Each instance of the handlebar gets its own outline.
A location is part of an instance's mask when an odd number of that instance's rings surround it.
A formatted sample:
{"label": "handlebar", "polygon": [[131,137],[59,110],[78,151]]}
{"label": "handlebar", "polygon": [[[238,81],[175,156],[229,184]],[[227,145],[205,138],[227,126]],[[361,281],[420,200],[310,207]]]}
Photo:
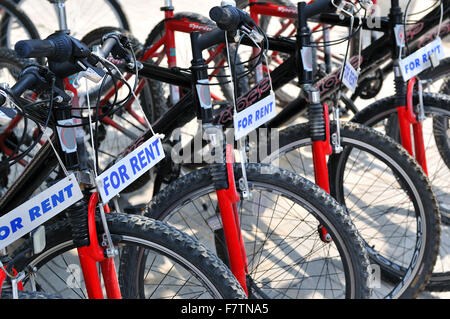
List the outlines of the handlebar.
{"label": "handlebar", "polygon": [[[332,0],[315,0],[314,2],[310,4],[305,6],[304,13],[305,18],[307,19],[321,13],[330,13],[335,12],[337,8],[333,4]],[[340,3],[340,1],[336,1],[336,5]]]}
{"label": "handlebar", "polygon": [[[256,24],[247,12],[232,6],[223,6],[225,7],[216,6],[211,9],[209,13],[210,18],[215,22],[219,28],[225,31],[235,31],[240,28],[241,25],[246,24],[252,26]],[[330,13],[336,11],[336,8],[332,0],[317,0],[312,3],[308,5],[305,5],[303,12],[301,12],[302,17],[306,19],[310,18],[318,14],[323,13]],[[336,5],[340,3],[340,0],[335,0]]]}
{"label": "handlebar", "polygon": [[209,15],[212,20],[216,22],[217,26],[221,29],[225,31],[236,31],[243,24],[247,24],[251,26],[255,24],[255,23],[249,14],[237,8],[232,6],[228,6],[222,7],[217,6],[210,9]]}
{"label": "handlebar", "polygon": [[45,57],[49,59],[49,61],[56,62],[65,62],[70,60],[75,55],[82,57],[86,57],[90,53],[87,47],[77,40],[61,32],[59,32],[49,36],[46,40],[23,40],[16,43],[15,50],[20,57],[25,58],[40,58]]}
{"label": "handlebar", "polygon": [[15,46],[15,50],[20,57],[25,58],[40,58],[45,57],[52,61],[59,62],[63,62],[68,60],[72,52],[72,44],[70,40],[67,36],[62,36],[54,39],[49,38],[45,40],[24,40],[17,42]]}
{"label": "handlebar", "polygon": [[[14,96],[19,96],[23,94],[28,88],[34,87],[40,83],[42,83],[43,79],[40,75],[38,66],[28,66],[21,72],[20,78],[10,90],[10,93]],[[0,94],[0,107],[6,102],[6,97],[2,94]]]}
{"label": "handlebar", "polygon": [[[17,42],[14,49],[21,58],[36,58],[45,57],[49,59],[49,64],[52,71],[58,70],[57,75],[65,74],[67,76],[81,71],[80,67],[77,61],[86,66],[90,66],[89,60],[94,58],[87,46],[75,39],[61,32],[57,32],[44,40],[25,40]],[[20,75],[19,79],[9,91],[13,96],[18,97],[22,95],[26,90],[48,85],[48,80],[44,76],[46,68],[41,66],[33,65],[25,68]],[[115,38],[107,38],[104,41],[99,55],[105,57],[113,50],[117,42]],[[0,106],[4,104],[6,100],[4,95],[0,94]],[[94,59],[98,62],[98,57]]]}

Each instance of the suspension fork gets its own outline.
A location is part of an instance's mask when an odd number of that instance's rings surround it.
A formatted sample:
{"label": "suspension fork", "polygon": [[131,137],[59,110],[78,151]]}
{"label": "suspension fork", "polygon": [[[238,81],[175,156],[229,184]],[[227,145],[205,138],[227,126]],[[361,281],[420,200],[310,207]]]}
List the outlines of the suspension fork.
{"label": "suspension fork", "polygon": [[[411,156],[415,157],[418,162],[421,166],[426,174],[428,175],[424,141],[423,135],[422,118],[418,118],[417,114],[414,111],[414,104],[413,99],[414,87],[417,81],[415,76],[408,81],[406,95],[406,105],[397,107],[398,120],[402,145],[409,153]],[[412,135],[411,132],[411,126],[412,128]],[[414,145],[414,151],[413,148],[413,143]]]}
{"label": "suspension fork", "polygon": [[[98,193],[93,193],[90,198],[88,208],[88,223],[89,245],[77,248],[86,288],[89,299],[104,299],[101,283],[98,272],[97,263],[100,263],[103,280],[105,286],[108,299],[122,299],[115,267],[114,258],[105,256],[105,249],[99,244],[97,234],[95,220],[95,213],[98,202]],[[109,213],[109,208],[105,205],[105,211]]]}
{"label": "suspension fork", "polygon": [[313,143],[312,150],[314,170],[315,180],[316,184],[330,194],[329,178],[327,162],[326,156],[332,154],[332,148],[330,143],[329,122],[329,113],[327,104],[322,105],[320,104],[314,104],[309,107],[311,130],[311,136]]}
{"label": "suspension fork", "polygon": [[[315,181],[317,185],[323,189],[329,194],[330,192],[328,168],[326,156],[332,153],[329,135],[329,115],[327,105],[320,104],[320,92],[313,84],[313,67],[312,54],[308,54],[307,50],[310,45],[311,39],[311,33],[308,27],[306,17],[304,13],[306,4],[305,2],[299,2],[297,6],[298,12],[298,25],[296,38],[297,46],[297,59],[296,63],[299,67],[298,74],[299,82],[302,86],[306,98],[308,102],[307,108],[310,127],[310,134],[313,145],[312,149]],[[321,240],[326,243],[332,241],[331,237],[323,225],[318,225],[318,233]]]}
{"label": "suspension fork", "polygon": [[246,277],[248,273],[247,262],[247,258],[240,226],[239,217],[237,207],[239,200],[239,194],[236,189],[233,167],[234,160],[233,153],[233,145],[226,145],[226,167],[224,170],[222,166],[216,166],[212,169],[215,182],[216,191],[218,202],[229,259],[231,271],[239,282],[248,296]]}
{"label": "suspension fork", "polygon": [[[401,145],[407,150],[411,156],[415,157],[423,169],[426,174],[428,174],[425,153],[425,149],[423,137],[422,123],[423,117],[423,106],[421,102],[420,108],[422,108],[418,118],[415,113],[413,107],[413,94],[414,86],[417,81],[416,77],[411,78],[406,84],[401,75],[399,63],[399,59],[401,58],[401,46],[394,40],[392,48],[392,53],[394,57],[398,57],[394,62],[394,73],[395,77],[394,81],[398,120],[401,138]],[[392,26],[402,25],[402,11],[398,0],[391,0],[391,7],[389,15]],[[412,140],[411,133],[411,126],[412,126],[414,141]],[[413,151],[413,142],[414,142],[415,155]],[[421,99],[422,92],[419,91]],[[419,82],[419,88],[421,87]]]}

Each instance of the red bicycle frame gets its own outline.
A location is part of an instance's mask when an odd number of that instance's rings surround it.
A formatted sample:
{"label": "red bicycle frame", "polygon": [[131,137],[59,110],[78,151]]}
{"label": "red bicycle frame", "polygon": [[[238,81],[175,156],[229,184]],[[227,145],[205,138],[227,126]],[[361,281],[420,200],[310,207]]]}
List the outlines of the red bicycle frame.
{"label": "red bicycle frame", "polygon": [[216,190],[219,208],[226,242],[227,250],[230,262],[230,269],[248,296],[246,280],[246,274],[248,273],[246,252],[240,226],[239,217],[237,210],[237,204],[239,201],[239,195],[236,189],[233,168],[234,158],[232,145],[227,145],[226,150],[226,165],[228,181],[228,188],[226,189]]}
{"label": "red bicycle frame", "polygon": [[315,179],[315,183],[324,190],[328,193],[330,193],[329,178],[326,155],[332,155],[332,148],[330,143],[329,122],[329,115],[327,103],[323,105],[324,111],[325,133],[325,140],[321,141],[314,141],[312,148],[313,162]]}
{"label": "red bicycle frame", "polygon": [[[185,18],[178,20],[174,19],[174,8],[170,6],[161,9],[165,12],[164,29],[164,35],[153,45],[145,52],[140,61],[145,61],[151,58],[157,58],[157,65],[161,60],[165,54],[167,57],[169,68],[177,66],[176,51],[175,32],[190,33],[196,31],[208,32],[214,29],[212,27],[191,21]],[[214,50],[209,51],[210,55],[206,62],[208,64],[218,56],[224,47],[224,44],[220,45]],[[221,59],[215,66],[221,66],[225,64],[225,59]],[[221,70],[217,69],[211,73],[210,77],[215,75]],[[213,94],[212,96],[216,101],[221,99]],[[163,45],[164,49],[160,50]]]}
{"label": "red bicycle frame", "polygon": [[[422,167],[425,173],[428,175],[427,165],[423,133],[422,122],[418,120],[413,108],[413,97],[414,87],[417,81],[416,76],[408,80],[406,105],[397,107],[397,112],[402,146],[408,151],[411,156],[415,157],[418,162]],[[411,132],[411,125],[412,127],[412,135]],[[413,143],[414,145],[414,151],[413,148]]]}
{"label": "red bicycle frame", "polygon": [[[99,277],[97,264],[100,263],[101,271],[106,292],[108,299],[121,299],[121,295],[119,286],[113,257],[105,257],[104,251],[104,247],[100,246],[97,237],[95,218],[95,213],[98,202],[98,193],[93,193],[90,199],[88,209],[88,220],[89,236],[90,242],[89,246],[77,248],[86,288],[89,299],[103,299],[104,297],[100,279]],[[106,205],[105,212],[109,213],[109,209]]]}

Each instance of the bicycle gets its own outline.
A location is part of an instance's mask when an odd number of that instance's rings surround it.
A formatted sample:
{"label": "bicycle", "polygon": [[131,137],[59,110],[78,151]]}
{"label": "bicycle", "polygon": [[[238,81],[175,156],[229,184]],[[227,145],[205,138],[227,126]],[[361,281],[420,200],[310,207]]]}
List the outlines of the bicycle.
{"label": "bicycle", "polygon": [[[430,227],[428,242],[432,248],[426,249],[430,254],[430,257],[424,262],[428,264],[427,268],[431,267],[434,262],[437,249],[438,237],[439,232],[437,225],[438,218],[437,213],[437,209],[434,198],[427,185],[426,180],[412,160],[400,152],[400,148],[393,147],[394,151],[392,149],[392,142],[384,140],[380,135],[372,133],[377,141],[377,149],[376,153],[383,154],[390,154],[379,157],[386,167],[391,167],[393,162],[402,162],[403,168],[401,173],[395,170],[394,174],[404,180],[404,176],[411,176],[409,185],[414,189],[419,189],[430,205],[427,209],[420,209],[411,214],[418,217],[419,221],[422,217],[430,221]],[[180,101],[171,108],[158,120],[154,124],[158,131],[162,130],[166,134],[181,126],[192,119],[191,114],[189,111],[192,107],[190,100],[194,97],[188,92]],[[182,70],[169,70],[143,62],[143,68],[138,72],[141,76],[164,81],[177,86],[182,86],[187,89],[192,88],[192,84],[190,80],[190,74]],[[286,63],[281,70],[276,70],[272,72],[274,89],[280,84],[279,81],[290,81],[292,72],[297,68]],[[277,39],[269,39],[269,46],[275,50],[288,53],[297,52],[296,42],[288,41],[281,41]],[[215,124],[230,125],[232,121],[232,110],[226,110],[213,120]],[[356,147],[365,152],[371,153],[369,148],[362,147],[352,141],[359,141],[359,133],[353,130],[354,138],[350,140],[351,146]],[[157,177],[156,181],[155,194],[159,191],[159,187],[162,181]],[[214,233],[214,227],[205,222],[205,229],[209,229],[211,233]],[[173,171],[175,168],[175,176],[177,176],[177,168],[168,164],[167,171]],[[162,213],[156,218],[165,218],[167,221],[171,216]],[[421,214],[425,211],[433,211],[431,216],[426,217]],[[414,287],[412,295],[416,294],[423,288]],[[363,134],[370,134],[370,130],[365,129]],[[188,182],[191,185],[202,184],[197,181],[196,183]],[[251,41],[242,40],[242,44],[246,44]],[[378,148],[380,144],[385,144],[384,148]],[[265,87],[267,92],[270,86],[266,84]],[[256,89],[258,95],[264,93]],[[421,202],[420,196],[416,197],[417,201]],[[417,229],[418,234],[422,234],[422,230]],[[179,203],[181,209],[185,203]],[[417,269],[417,265],[411,264],[411,266]],[[394,294],[399,293],[394,288],[393,290]],[[410,194],[405,189],[403,194]],[[427,280],[425,276],[421,285]],[[289,58],[292,64],[294,58]],[[403,281],[397,284],[403,286]],[[372,249],[373,256],[377,255]],[[403,188],[407,184],[402,182]],[[409,277],[410,283],[413,277]],[[409,168],[404,170],[405,166]],[[424,226],[420,224],[419,228]],[[403,287],[407,288],[408,284]],[[423,245],[420,249],[424,249]],[[274,77],[279,75],[279,78]],[[193,88],[194,93],[196,88]],[[201,213],[201,210],[196,213]],[[176,215],[176,210],[173,215]]]}
{"label": "bicycle", "polygon": [[[372,147],[361,147],[359,135],[362,135],[356,130],[349,130],[352,135],[348,140],[352,148],[358,149],[372,157],[370,149],[377,148],[376,154],[387,154],[377,158],[382,162],[384,166],[389,168],[395,163],[404,163],[399,171],[396,164],[396,170],[392,173],[396,176],[400,176],[400,180],[407,181],[401,183],[401,194],[409,194],[408,187],[417,190],[416,194],[422,193],[423,198],[427,198],[428,208],[424,209],[418,209],[411,212],[411,216],[419,216],[428,220],[430,224],[426,226],[420,225],[417,229],[417,233],[421,234],[425,233],[421,227],[430,227],[426,233],[430,236],[427,240],[430,247],[436,244],[437,240],[435,235],[439,234],[435,226],[430,225],[436,225],[437,217],[432,215],[426,217],[421,210],[430,211],[436,213],[437,209],[432,195],[427,188],[427,183],[423,176],[410,159],[403,154],[399,153],[395,146],[393,147],[391,142],[385,140],[381,142],[382,138],[367,130],[364,130],[364,134],[372,134],[373,140],[378,141],[372,146],[372,142],[366,143]],[[174,129],[181,126],[192,118],[194,114],[192,110],[191,93],[187,93],[178,103],[168,110],[168,112],[159,120],[154,123],[154,127],[165,134],[169,134]],[[182,70],[169,70],[143,62],[143,69],[138,72],[141,76],[166,81],[172,84],[185,87],[188,89],[192,88],[192,83],[189,74]],[[275,40],[270,40],[270,46],[278,51],[291,52],[296,52],[296,42]],[[296,68],[286,63],[281,70],[287,72],[287,76],[280,71],[274,72],[272,80],[275,89],[280,80],[285,81],[290,81],[289,77]],[[223,124],[227,125],[231,124],[229,113],[226,117],[222,116],[215,119],[215,123]],[[431,258],[427,258],[425,262],[429,265],[433,264],[435,248],[427,249]],[[177,168],[168,164],[167,171],[171,172],[175,169],[174,177],[178,176]],[[165,173],[157,176],[158,185],[164,179]],[[412,295],[416,294],[421,288],[415,286]],[[413,201],[421,203],[420,196],[416,196]],[[373,257],[377,258],[377,252],[371,251]],[[207,225],[205,229],[211,229],[211,226]],[[156,186],[155,193],[160,189]],[[417,269],[417,265],[412,265],[412,267]],[[421,245],[420,250],[425,248]],[[306,103],[300,106],[305,107]],[[265,85],[266,89],[270,86]],[[413,279],[410,275],[409,280]],[[378,145],[384,145],[382,148]],[[279,78],[275,77],[276,73]],[[403,284],[401,281],[399,285]]]}
{"label": "bicycle", "polygon": [[[357,218],[353,220],[357,226],[362,225],[361,229],[367,229],[367,235],[362,231],[362,237],[374,242],[369,232],[369,217],[364,222],[362,216],[370,216],[370,209],[361,203],[365,202],[361,195],[373,193],[378,187],[380,190],[377,194],[383,189],[381,184],[374,179],[372,183],[361,184],[361,186],[349,184],[345,188],[344,175],[347,181],[350,176],[355,176],[357,180],[363,180],[363,175],[353,168],[358,161],[360,156],[358,150],[361,150],[361,145],[366,144],[366,151],[377,142],[373,141],[362,142],[364,138],[358,137],[358,146],[351,147],[347,143],[346,150],[340,155],[332,155],[328,162],[328,167],[338,171],[332,172],[330,169],[330,177],[336,176],[330,179],[333,194],[339,202],[344,203],[350,214],[352,211]],[[314,175],[310,168],[316,165],[312,165],[311,153],[312,153],[310,146],[312,143],[307,133],[300,133],[311,129],[312,125],[297,125],[287,129],[285,132],[280,133],[280,152],[268,157],[268,161],[276,157],[283,167],[289,169],[304,176],[308,176],[314,180]],[[354,129],[349,124],[340,129],[333,124],[330,129],[330,139],[334,148],[340,148],[350,140],[350,136],[344,136]],[[376,54],[386,51],[386,47],[388,35],[377,41],[377,48],[367,48],[371,53]],[[432,282],[440,281],[440,289],[445,286],[445,274],[439,273],[439,269],[436,269]],[[296,101],[292,102],[292,111],[298,112],[298,110],[305,109],[306,104],[299,103],[303,97],[299,97]],[[367,157],[369,163],[368,167],[376,166],[377,160],[373,154]],[[385,112],[380,112],[380,108],[371,108],[372,116],[378,117]],[[324,19],[323,15],[318,20],[323,23],[330,24],[329,20],[332,20],[331,14]],[[284,123],[288,118],[287,116],[279,121],[274,118],[275,126]],[[379,65],[368,62],[363,52],[363,60],[370,65]],[[339,82],[338,72],[336,72],[336,81]],[[371,122],[366,121],[356,121],[365,124]],[[358,199],[358,201],[351,200],[352,196]],[[431,24],[429,26],[431,30],[435,26]],[[436,11],[429,16],[436,16]],[[281,73],[280,80],[284,74],[286,73]],[[339,143],[339,134],[342,141]],[[368,200],[367,203],[372,203],[372,200]],[[277,81],[274,75],[274,83]],[[430,285],[428,289],[434,289]],[[364,61],[362,67],[364,71]],[[319,89],[324,89],[324,87],[319,87]],[[387,196],[385,192],[382,196]],[[365,197],[369,198],[370,194]],[[323,79],[320,83],[324,83]],[[222,113],[226,116],[226,112]],[[346,172],[347,165],[349,167]],[[340,174],[338,170],[342,170]]]}
{"label": "bicycle", "polygon": [[[78,257],[85,285],[68,280],[59,292],[67,298],[79,297],[104,298],[104,288],[109,299],[127,297],[126,290],[121,291],[120,286],[132,287],[139,274],[129,263],[128,253],[140,252],[141,260],[148,256],[155,267],[146,270],[155,274],[154,284],[161,284],[169,277],[173,290],[166,284],[156,297],[177,297],[244,298],[245,294],[234,277],[219,259],[194,240],[177,230],[160,222],[140,216],[123,214],[109,211],[109,205],[99,202],[96,186],[91,180],[86,156],[73,150],[75,140],[73,123],[71,97],[64,92],[63,79],[67,73],[79,73],[81,64],[101,74],[101,70],[92,66],[102,60],[91,54],[87,47],[65,33],[56,33],[45,40],[31,40],[19,42],[16,47],[23,50],[33,57],[47,57],[50,62],[49,68],[33,65],[25,68],[16,84],[10,90],[2,89],[1,101],[2,106],[8,98],[12,100],[23,114],[38,123],[42,129],[40,135],[50,126],[54,132],[43,146],[11,189],[20,190],[22,196],[12,198],[9,191],[2,199],[3,208],[19,205],[1,217],[2,250],[32,231],[31,236],[25,239],[22,245],[10,254],[2,254],[2,285],[7,275],[12,277],[10,287],[15,297],[23,286],[39,292],[55,288],[48,272],[57,271],[58,259],[71,262],[64,271],[71,270],[70,266],[79,267],[75,263]],[[28,199],[35,189],[33,186],[43,182],[45,178],[37,182],[35,173],[43,170],[50,172],[58,163],[63,171],[63,178],[35,197]],[[32,89],[49,94],[49,101],[42,101],[37,109],[35,104],[22,105],[19,97],[28,89]],[[127,278],[134,283],[127,283],[121,273],[116,273],[116,265],[128,268]],[[116,46],[115,38],[105,42],[106,52]],[[50,280],[39,281],[35,273],[40,271],[47,272],[45,278]],[[11,163],[17,162],[23,153],[9,159]],[[68,62],[71,66],[70,70],[58,68]],[[97,266],[100,265],[104,287],[100,279]],[[66,217],[52,218],[66,211]],[[79,255],[74,258],[74,248]],[[134,278],[129,275],[132,270],[135,274]],[[67,292],[73,287],[73,295]],[[48,108],[41,107],[49,102]],[[160,141],[156,136],[153,140]]]}
{"label": "bicycle", "polygon": [[[275,178],[265,185],[265,189],[276,189],[280,197],[279,202],[288,201],[293,202],[299,211],[305,211],[308,223],[319,223],[330,230],[328,236],[334,240],[314,246],[320,251],[310,251],[314,255],[322,256],[327,261],[333,262],[333,271],[323,275],[342,287],[336,292],[325,287],[316,288],[327,298],[337,294],[341,297],[354,298],[365,298],[369,291],[366,285],[368,261],[360,244],[356,230],[349,226],[348,220],[333,200],[317,187],[289,173],[275,168]],[[239,225],[243,225],[235,220],[237,206],[242,207],[246,201],[242,201],[238,199],[233,174],[233,162],[231,153],[232,147],[227,147],[224,155],[227,159],[226,164],[213,165],[202,171],[207,174],[205,182],[216,191],[221,203],[220,214],[224,220],[229,220],[224,230],[227,241],[228,254],[232,271],[238,279],[241,285],[250,295],[259,293],[256,286],[247,281],[245,266],[246,260],[242,244]],[[215,30],[203,35],[194,32],[192,36],[194,61],[193,68],[198,71],[194,72],[192,83],[203,83],[208,77],[206,72],[207,66],[201,56],[201,52],[217,42],[223,41],[223,30]],[[236,164],[235,171],[246,175],[251,182],[256,179],[267,180],[267,174],[263,174],[264,170],[272,171],[271,167],[258,164],[248,164],[245,169]],[[210,99],[205,88],[204,94],[195,99],[199,116],[205,123],[211,123],[210,109],[201,107]],[[138,281],[143,285],[127,288],[135,281],[125,280],[125,291],[133,291],[133,297],[146,296],[145,281],[145,272],[138,271],[142,279]],[[152,133],[150,130],[120,155],[125,156],[147,142]],[[112,179],[103,182],[104,195],[111,191],[109,196],[114,196],[111,190]],[[129,271],[128,267],[134,267],[133,263],[120,269],[126,277],[137,272]],[[315,262],[323,265],[322,261],[313,259],[307,262],[312,268]],[[137,260],[137,268],[142,269],[140,259],[130,258],[129,260]],[[316,238],[321,234],[315,229],[310,235]],[[118,162],[108,169],[117,169]],[[134,257],[138,253],[131,251],[129,256]],[[234,27],[238,29],[242,22],[238,22]],[[263,249],[265,253],[271,254],[269,250]],[[311,193],[315,195],[311,198],[307,198]],[[311,276],[311,280],[315,280],[316,276]]]}
{"label": "bicycle", "polygon": [[[422,92],[430,83],[442,79],[441,92],[448,92],[447,81],[448,60],[443,60],[442,64],[431,70],[425,70],[419,75],[406,80],[399,70],[402,59],[408,59],[400,55],[402,48],[405,44],[397,44],[391,46],[394,56],[400,57],[394,61],[395,80],[395,95],[380,100],[368,106],[355,115],[352,121],[378,128],[401,143],[404,148],[413,156],[414,156],[430,179],[439,203],[442,222],[448,225],[450,212],[447,198],[449,186],[445,177],[449,172],[448,160],[448,136],[447,131],[450,105],[447,97],[441,94],[427,93]],[[444,263],[439,262],[439,268],[427,289],[434,291],[449,290],[449,272]],[[441,259],[444,260],[446,253],[444,246],[441,253]],[[401,21],[401,13],[396,23]],[[435,34],[439,36],[440,24],[438,30]]]}
{"label": "bicycle", "polygon": [[[428,248],[427,250],[430,254],[430,258],[425,262],[429,265],[426,267],[432,267],[437,253],[437,246],[434,246],[438,240],[439,231],[436,222],[438,222],[437,209],[434,197],[430,191],[425,177],[413,160],[406,155],[401,149],[390,141],[382,138],[380,134],[376,134],[365,129],[363,130],[358,127],[348,128],[344,127],[340,129],[345,134],[350,134],[344,143],[351,143],[346,145],[347,148],[357,150],[362,154],[367,154],[368,158],[373,158],[383,163],[382,165],[388,169],[389,173],[404,180],[401,184],[400,190],[408,184],[411,189],[415,189],[425,196],[417,196],[415,201],[423,203],[421,198],[429,197],[429,208],[419,209],[415,213],[411,213],[411,216],[418,216],[419,211],[429,211],[429,209],[434,211],[431,224],[429,224],[430,228],[429,236],[430,244],[436,248]],[[178,104],[168,111],[166,118],[164,115],[161,121],[156,121],[155,126],[159,125],[160,122],[170,126],[170,129],[174,129],[189,120],[185,115],[188,102],[188,98],[183,102],[187,105]],[[275,70],[271,73],[274,90],[278,85],[278,80],[289,81],[292,71],[298,68],[291,66],[285,68],[283,64],[283,68],[279,70]],[[269,43],[270,47],[277,51],[292,52],[299,52],[299,49],[294,49],[296,44],[289,41],[282,43],[278,40],[269,39]],[[183,72],[174,72],[171,75],[167,74],[166,81],[180,85],[184,85],[188,87],[186,77]],[[233,109],[229,110],[224,110],[219,116],[215,118],[215,123],[221,124],[226,126],[232,124],[232,119]],[[141,75],[151,77],[153,72],[154,67],[144,64],[144,68],[141,71]],[[260,87],[266,87],[265,92],[254,88],[254,92],[248,94],[254,97],[256,94],[263,95],[268,92],[270,86],[266,84]],[[408,201],[410,200],[410,191],[405,190],[400,191],[401,196]],[[156,218],[163,218],[170,221],[171,213],[162,213]],[[309,125],[297,128],[301,128],[305,135],[311,134]],[[183,214],[182,203],[181,207],[172,212],[174,216]],[[395,169],[392,172],[393,162],[402,163],[402,169],[398,171],[398,165],[394,165]],[[365,135],[374,135],[364,143],[360,138]],[[341,167],[345,167],[346,157],[340,157],[341,161]],[[376,257],[377,253],[372,248],[371,252],[375,260],[382,257]],[[158,79],[162,79],[162,70],[158,68],[155,72],[157,71],[159,76]],[[339,178],[339,174],[344,174],[342,169],[335,173],[330,173],[330,176],[336,173]],[[303,101],[301,107],[305,108],[307,104],[300,98],[296,101]],[[294,139],[293,132],[299,131],[292,129],[290,136],[292,136],[291,141]],[[412,177],[408,182],[403,178],[408,175]],[[422,288],[415,287],[416,291],[413,295],[418,293]],[[396,263],[389,265],[391,272]],[[378,148],[376,152],[370,150],[375,146]],[[241,109],[245,109],[246,103],[243,102]],[[210,226],[206,225],[204,229],[211,229],[213,231]],[[417,234],[424,234],[418,228]],[[247,97],[243,96],[241,101],[245,101]],[[331,140],[326,140],[325,146]],[[394,294],[399,292],[393,289]],[[417,264],[412,267],[417,269]],[[338,178],[338,179],[342,184],[342,179]],[[306,143],[309,145],[311,139]],[[286,50],[290,46],[290,51]],[[315,117],[320,119],[320,115]],[[176,214],[179,209],[180,214]],[[420,220],[423,216],[421,217],[416,217]],[[293,62],[292,57],[289,61]],[[271,124],[267,126],[272,128]],[[298,137],[296,140],[301,141]],[[384,154],[381,156],[376,154]],[[326,178],[321,179],[326,181]],[[426,282],[426,277],[423,282]],[[359,129],[361,132],[357,133]],[[183,229],[190,229],[188,227]],[[381,260],[388,260],[386,258]],[[379,146],[383,144],[385,146]],[[242,43],[247,44],[243,41]]]}

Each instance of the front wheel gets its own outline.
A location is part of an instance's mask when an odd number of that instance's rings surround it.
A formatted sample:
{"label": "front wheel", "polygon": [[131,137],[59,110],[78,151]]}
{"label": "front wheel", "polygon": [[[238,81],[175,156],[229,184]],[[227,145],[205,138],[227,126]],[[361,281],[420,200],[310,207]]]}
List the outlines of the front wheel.
{"label": "front wheel", "polygon": [[[237,209],[248,261],[248,285],[250,298],[292,298],[296,299],[311,298],[367,298],[369,291],[367,284],[369,263],[357,232],[350,220],[339,205],[329,195],[313,184],[292,173],[275,167],[258,164],[246,164],[246,172],[250,195],[247,199],[241,197]],[[210,166],[193,172],[178,179],[163,189],[152,200],[146,213],[148,216],[162,220],[193,236],[226,259],[227,253],[214,182],[214,173],[225,166],[222,164],[214,164],[224,166]],[[234,174],[237,186],[242,176],[241,166],[237,164],[234,168]],[[324,238],[321,229],[327,230],[330,237]]]}
{"label": "front wheel", "polygon": [[[200,298],[225,298],[230,299],[245,298],[245,294],[237,281],[221,261],[203,246],[188,236],[175,229],[160,222],[140,216],[109,213],[107,217],[108,226],[115,245],[119,250],[119,255],[115,257],[121,291],[123,298],[185,298],[189,299]],[[77,252],[73,242],[71,228],[66,219],[47,226],[46,237],[47,245],[44,251],[37,255],[24,254],[16,260],[14,267],[19,271],[36,267],[36,271],[29,274],[35,277],[37,290],[41,292],[56,294],[69,299],[87,298]],[[30,248],[29,243],[25,243],[24,246],[17,248],[16,253],[23,252]],[[29,288],[31,280],[25,280],[25,288]],[[101,230],[101,223],[97,223],[97,229]]]}
{"label": "front wheel", "polygon": [[[372,262],[378,266],[379,271],[378,284],[373,290],[373,298],[415,298],[422,291],[432,272],[439,246],[439,212],[436,201],[425,176],[413,159],[394,141],[371,129],[352,123],[345,123],[340,126],[342,153],[329,156],[328,165],[331,193],[344,208],[358,230],[368,251]],[[299,124],[287,128],[279,133],[279,147],[271,152],[269,156],[261,160],[267,163],[275,164],[314,181],[314,168],[312,156],[312,142],[310,136],[310,124]],[[330,135],[336,134],[336,122],[331,122],[330,127]]]}
{"label": "front wheel", "polygon": [[[426,289],[443,291],[441,290],[450,289],[449,244],[450,228],[450,133],[449,125],[450,121],[450,99],[447,95],[424,93],[423,98],[425,119],[422,123],[428,172],[428,178],[438,201],[442,224],[441,239],[441,245],[438,259],[434,269],[430,284]],[[397,110],[395,101],[395,97],[389,97],[376,102],[364,109],[356,115],[352,121],[371,126],[389,135],[398,141],[401,141],[398,127]],[[419,104],[419,100],[417,96],[414,97],[414,108]]]}

